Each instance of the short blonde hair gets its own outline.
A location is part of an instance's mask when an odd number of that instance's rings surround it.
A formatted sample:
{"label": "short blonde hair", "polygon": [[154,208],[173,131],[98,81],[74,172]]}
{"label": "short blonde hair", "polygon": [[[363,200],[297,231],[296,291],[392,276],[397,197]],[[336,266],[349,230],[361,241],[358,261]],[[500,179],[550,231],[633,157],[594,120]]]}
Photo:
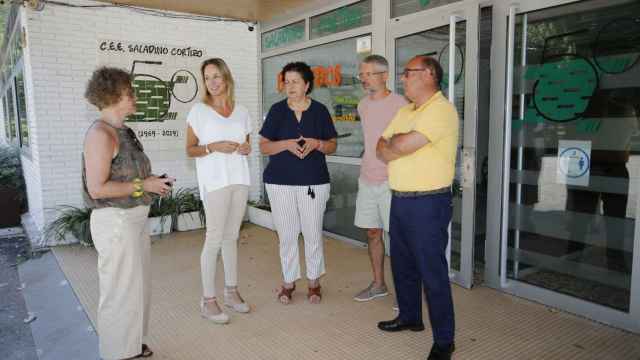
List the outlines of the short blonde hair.
{"label": "short blonde hair", "polygon": [[235,84],[230,70],[226,63],[223,59],[219,58],[211,58],[204,61],[201,66],[201,74],[202,80],[204,84],[204,89],[203,102],[208,103],[210,99],[210,94],[206,86],[206,83],[204,77],[204,71],[207,65],[214,65],[219,70],[222,75],[226,85],[226,93],[228,101],[233,107],[235,104]]}

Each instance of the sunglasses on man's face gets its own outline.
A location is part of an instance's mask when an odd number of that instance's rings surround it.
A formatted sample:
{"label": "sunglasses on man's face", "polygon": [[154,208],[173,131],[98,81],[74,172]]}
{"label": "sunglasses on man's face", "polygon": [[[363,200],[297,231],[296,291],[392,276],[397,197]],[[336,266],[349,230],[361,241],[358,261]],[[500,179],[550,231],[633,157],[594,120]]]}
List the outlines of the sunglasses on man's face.
{"label": "sunglasses on man's face", "polygon": [[139,141],[135,133],[132,129],[127,127],[127,133],[131,138],[133,140],[134,144],[138,150],[142,152],[144,151],[142,143]]}

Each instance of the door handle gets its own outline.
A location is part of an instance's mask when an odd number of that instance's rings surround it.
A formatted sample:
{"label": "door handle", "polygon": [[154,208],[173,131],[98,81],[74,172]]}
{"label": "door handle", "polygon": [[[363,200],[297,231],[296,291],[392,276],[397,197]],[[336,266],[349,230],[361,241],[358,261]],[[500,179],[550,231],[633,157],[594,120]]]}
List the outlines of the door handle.
{"label": "door handle", "polygon": [[462,180],[461,185],[463,188],[470,189],[474,187],[475,181],[475,148],[464,148],[462,151]]}

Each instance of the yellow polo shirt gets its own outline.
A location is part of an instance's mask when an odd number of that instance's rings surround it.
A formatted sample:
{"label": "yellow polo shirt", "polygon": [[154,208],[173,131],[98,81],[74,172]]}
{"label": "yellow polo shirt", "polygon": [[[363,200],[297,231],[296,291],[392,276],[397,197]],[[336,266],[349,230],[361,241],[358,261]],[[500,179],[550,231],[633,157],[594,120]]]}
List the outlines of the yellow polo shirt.
{"label": "yellow polo shirt", "polygon": [[428,144],[411,154],[392,161],[388,163],[389,184],[391,189],[399,191],[428,191],[450,186],[453,181],[458,143],[459,121],[456,109],[444,96],[441,92],[437,92],[424,104],[415,110],[414,104],[408,104],[400,109],[382,135],[385,139],[389,139],[392,135],[416,131],[422,134],[429,140]]}

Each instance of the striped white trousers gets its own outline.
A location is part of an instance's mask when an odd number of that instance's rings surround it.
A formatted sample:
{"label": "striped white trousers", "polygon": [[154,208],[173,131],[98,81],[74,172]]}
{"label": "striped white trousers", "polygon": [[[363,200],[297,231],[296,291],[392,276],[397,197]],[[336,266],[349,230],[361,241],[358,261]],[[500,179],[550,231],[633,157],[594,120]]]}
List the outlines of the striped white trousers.
{"label": "striped white trousers", "polygon": [[[291,283],[301,278],[299,257],[298,238],[301,231],[303,235],[305,250],[306,271],[308,280],[316,280],[325,273],[325,266],[322,235],[323,219],[327,201],[330,195],[330,184],[303,186],[265,184],[271,206],[274,223],[278,234],[279,240],[280,255],[284,282]],[[315,195],[313,199],[308,193],[310,187]]]}

